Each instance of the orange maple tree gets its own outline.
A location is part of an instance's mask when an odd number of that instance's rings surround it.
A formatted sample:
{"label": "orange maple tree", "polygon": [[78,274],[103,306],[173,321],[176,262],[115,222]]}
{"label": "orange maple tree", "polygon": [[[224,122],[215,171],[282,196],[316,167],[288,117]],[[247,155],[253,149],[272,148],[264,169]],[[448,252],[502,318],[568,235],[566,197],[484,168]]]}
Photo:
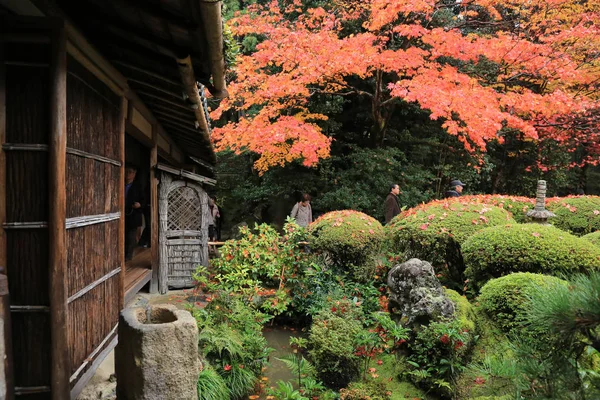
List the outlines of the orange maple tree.
{"label": "orange maple tree", "polygon": [[395,108],[401,101],[418,103],[421,108],[429,110],[431,119],[439,120],[450,135],[455,135],[470,152],[484,152],[489,141],[502,141],[502,129],[519,130],[527,140],[555,139],[571,149],[583,144],[590,148],[583,163],[596,162],[600,120],[600,0],[459,0],[455,1],[413,0],[334,0],[325,8],[305,8],[300,0],[280,1],[255,7],[229,21],[235,36],[254,35],[261,39],[254,53],[240,57],[236,70],[236,78],[229,86],[230,94],[211,115],[219,119],[225,110],[237,109],[241,118],[213,131],[218,150],[251,151],[260,155],[254,166],[260,171],[299,159],[308,167],[328,156],[331,139],[322,133],[317,121],[327,119],[326,115],[311,113],[309,105],[312,96],[322,93],[343,96],[364,96],[370,100],[373,129],[369,133],[375,145],[382,145]]}

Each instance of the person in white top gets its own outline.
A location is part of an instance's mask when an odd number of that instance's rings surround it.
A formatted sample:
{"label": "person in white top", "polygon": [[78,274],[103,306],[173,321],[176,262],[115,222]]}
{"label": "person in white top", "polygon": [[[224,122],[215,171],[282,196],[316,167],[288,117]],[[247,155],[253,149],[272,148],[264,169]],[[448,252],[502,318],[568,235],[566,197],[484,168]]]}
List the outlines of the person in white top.
{"label": "person in white top", "polygon": [[217,227],[220,216],[219,210],[217,204],[216,206],[215,201],[213,198],[209,197],[208,203],[209,207],[209,241],[216,241],[218,237]]}
{"label": "person in white top", "polygon": [[290,216],[295,219],[299,226],[306,227],[313,221],[312,216],[312,211],[310,203],[312,197],[308,194],[302,194],[302,200],[294,205]]}

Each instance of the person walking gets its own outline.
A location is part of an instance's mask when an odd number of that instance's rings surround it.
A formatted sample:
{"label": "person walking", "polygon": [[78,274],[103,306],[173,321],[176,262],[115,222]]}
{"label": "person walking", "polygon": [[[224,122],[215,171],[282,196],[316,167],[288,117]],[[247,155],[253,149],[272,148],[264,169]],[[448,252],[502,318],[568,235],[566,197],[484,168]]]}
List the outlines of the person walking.
{"label": "person walking", "polygon": [[299,226],[306,227],[313,221],[311,204],[310,206],[311,196],[305,193],[302,197],[301,201],[295,204],[290,215],[290,216],[296,220],[296,222]]}
{"label": "person walking", "polygon": [[388,224],[395,216],[399,214],[401,210],[400,207],[398,197],[397,197],[400,192],[399,185],[397,184],[391,184],[390,187],[390,191],[387,196],[384,203],[384,210],[385,224]]}
{"label": "person walking", "polygon": [[446,198],[459,197],[461,196],[463,190],[464,184],[459,180],[453,180],[450,182],[450,186],[448,191],[446,191],[445,196]]}

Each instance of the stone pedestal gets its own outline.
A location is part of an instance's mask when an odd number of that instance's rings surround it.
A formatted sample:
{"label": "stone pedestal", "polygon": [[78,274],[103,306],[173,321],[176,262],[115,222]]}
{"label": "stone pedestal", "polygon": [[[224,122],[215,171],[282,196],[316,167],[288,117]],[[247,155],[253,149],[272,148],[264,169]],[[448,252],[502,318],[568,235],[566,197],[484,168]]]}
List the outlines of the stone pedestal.
{"label": "stone pedestal", "polygon": [[131,308],[121,311],[118,333],[118,343],[115,354],[115,364],[117,379],[117,399],[122,400],[197,400],[197,384],[200,368],[200,361],[198,355],[198,328],[195,320],[188,311],[179,310],[173,305],[155,305],[147,308]]}

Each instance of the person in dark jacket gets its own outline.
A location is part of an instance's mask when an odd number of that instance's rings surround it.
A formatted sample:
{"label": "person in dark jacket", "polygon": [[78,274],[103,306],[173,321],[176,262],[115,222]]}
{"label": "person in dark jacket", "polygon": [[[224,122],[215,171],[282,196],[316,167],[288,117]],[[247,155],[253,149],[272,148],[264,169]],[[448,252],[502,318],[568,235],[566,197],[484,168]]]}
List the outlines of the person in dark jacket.
{"label": "person in dark jacket", "polygon": [[142,206],[144,202],[143,190],[135,180],[137,172],[136,168],[132,166],[127,166],[125,173],[125,260],[131,260],[135,248],[141,236],[143,221],[143,211]]}
{"label": "person in dark jacket", "polygon": [[400,207],[398,197],[397,197],[400,192],[399,185],[397,184],[392,184],[390,187],[390,191],[388,194],[384,203],[384,208],[385,224],[388,224],[394,217],[400,213]]}
{"label": "person in dark jacket", "polygon": [[464,184],[459,180],[453,180],[450,182],[450,186],[448,191],[446,191],[445,196],[447,198],[456,197],[460,197],[463,190]]}

